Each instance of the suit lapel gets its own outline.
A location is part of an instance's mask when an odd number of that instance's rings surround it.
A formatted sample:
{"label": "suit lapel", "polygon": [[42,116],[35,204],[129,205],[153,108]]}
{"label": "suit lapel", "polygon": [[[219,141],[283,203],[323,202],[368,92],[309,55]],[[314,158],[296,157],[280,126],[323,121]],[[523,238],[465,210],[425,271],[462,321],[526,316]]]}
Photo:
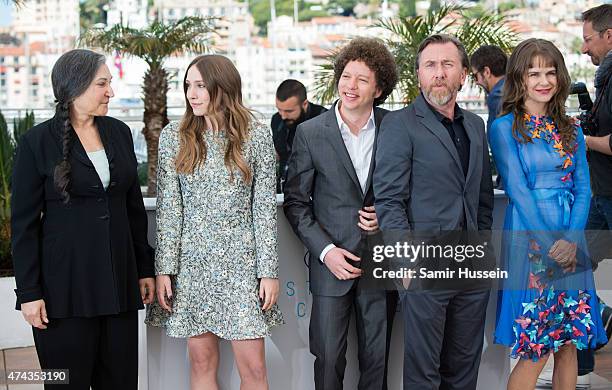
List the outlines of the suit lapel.
{"label": "suit lapel", "polygon": [[385,111],[379,108],[375,107],[374,109],[375,131],[375,136],[372,148],[372,152],[368,175],[365,187],[367,193],[372,183],[372,179],[373,173],[375,166],[376,148],[379,131],[380,124],[384,116]]}
{"label": "suit lapel", "polygon": [[359,190],[360,193],[363,197],[363,192],[361,189],[357,175],[343,140],[337,121],[335,110],[336,102],[327,113],[325,133],[329,141],[336,153],[336,155],[339,159],[344,167],[347,173]]}
{"label": "suit lapel", "polygon": [[419,95],[415,103],[416,114],[420,119],[421,124],[436,136],[451,155],[461,173],[461,177],[465,180],[463,173],[463,169],[459,155],[455,146],[447,130],[444,126],[435,116],[427,105],[422,95]]}
{"label": "suit lapel", "polygon": [[74,135],[73,146],[71,151],[75,159],[81,163],[85,165],[90,167],[94,167],[85,150],[75,131]]}
{"label": "suit lapel", "polygon": [[[104,117],[95,117],[95,122],[98,129],[99,135],[105,151],[109,164],[111,163],[114,158],[115,152],[111,128],[107,126],[103,118]],[[82,144],[75,132],[74,137],[75,135],[72,151],[76,160],[87,166],[93,167],[93,164],[89,158]]]}
{"label": "suit lapel", "polygon": [[113,128],[109,125],[105,124],[105,121],[103,117],[96,117],[96,122],[97,126],[100,136],[102,142],[106,153],[109,164],[114,160],[115,154],[115,146],[113,141],[115,137],[112,136]]}

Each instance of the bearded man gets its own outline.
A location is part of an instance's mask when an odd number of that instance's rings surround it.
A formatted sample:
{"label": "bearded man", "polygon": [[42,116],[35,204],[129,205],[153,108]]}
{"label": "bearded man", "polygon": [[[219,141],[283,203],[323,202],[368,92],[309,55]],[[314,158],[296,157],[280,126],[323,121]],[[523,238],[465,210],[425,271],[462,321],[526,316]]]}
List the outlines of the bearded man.
{"label": "bearded man", "polygon": [[321,114],[328,110],[322,106],[309,102],[307,98],[307,92],[305,86],[299,81],[292,79],[287,79],[280,84],[277,89],[275,102],[278,112],[272,116],[271,123],[274,144],[277,155],[278,164],[277,179],[277,193],[282,192],[280,183],[286,179],[286,172],[287,162],[291,153],[296,130],[298,125]]}
{"label": "bearded man", "polygon": [[[484,122],[480,117],[459,107],[456,102],[457,93],[465,81],[469,67],[468,57],[464,47],[456,38],[448,35],[436,34],[427,38],[420,44],[416,60],[416,67],[421,93],[414,102],[403,109],[387,114],[380,125],[373,181],[375,206],[380,228],[387,244],[387,236],[421,235],[425,231],[436,239],[444,232],[455,232],[459,235],[490,230],[492,225],[493,187]],[[489,297],[488,287],[451,288],[444,284],[432,287],[413,288],[421,281],[411,280],[410,289],[400,289],[401,310],[404,322],[404,364],[403,383],[404,389],[438,389],[471,390],[476,389],[483,339],[486,308]],[[462,261],[458,257],[449,263]]]}

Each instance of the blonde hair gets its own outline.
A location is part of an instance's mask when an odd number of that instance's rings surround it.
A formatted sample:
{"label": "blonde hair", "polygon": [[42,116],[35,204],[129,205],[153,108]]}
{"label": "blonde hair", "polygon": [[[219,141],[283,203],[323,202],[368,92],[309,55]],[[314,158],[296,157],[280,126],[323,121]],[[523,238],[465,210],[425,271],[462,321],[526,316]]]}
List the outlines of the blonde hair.
{"label": "blonde hair", "polygon": [[213,131],[220,131],[219,126],[224,124],[227,141],[224,157],[225,166],[230,174],[230,180],[234,180],[234,169],[236,168],[241,172],[245,183],[252,183],[252,172],[243,155],[243,145],[249,136],[249,130],[254,117],[251,111],[242,103],[241,80],[239,73],[231,61],[225,57],[218,55],[203,55],[195,58],[187,68],[183,85],[185,94],[186,109],[179,126],[179,133],[180,147],[175,161],[177,172],[182,173],[193,173],[196,167],[205,162],[207,155],[207,147],[202,135],[207,131],[205,117],[195,115],[187,97],[187,73],[192,66],[196,67],[210,96],[210,102],[208,106],[206,115],[213,126]]}

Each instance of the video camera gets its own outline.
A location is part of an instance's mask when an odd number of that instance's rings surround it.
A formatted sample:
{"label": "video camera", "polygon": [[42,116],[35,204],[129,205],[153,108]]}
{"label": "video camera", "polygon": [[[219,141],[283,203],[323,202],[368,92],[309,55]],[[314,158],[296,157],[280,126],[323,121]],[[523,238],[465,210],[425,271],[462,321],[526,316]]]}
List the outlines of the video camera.
{"label": "video camera", "polygon": [[576,82],[571,84],[570,89],[570,95],[578,95],[580,114],[576,117],[580,121],[580,125],[585,135],[592,135],[596,133],[597,125],[593,113],[592,114],[593,103],[587,89],[585,84],[582,82]]}

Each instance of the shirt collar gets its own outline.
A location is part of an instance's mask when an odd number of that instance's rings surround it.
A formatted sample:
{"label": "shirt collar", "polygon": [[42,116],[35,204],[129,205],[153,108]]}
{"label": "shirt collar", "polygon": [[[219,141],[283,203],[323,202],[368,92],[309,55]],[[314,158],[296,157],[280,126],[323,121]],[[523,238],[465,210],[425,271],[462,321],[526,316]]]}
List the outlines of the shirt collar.
{"label": "shirt collar", "polygon": [[[335,106],[335,113],[337,121],[338,126],[341,131],[350,131],[349,126],[345,123],[340,114],[339,107],[341,102],[339,99]],[[369,118],[365,125],[361,130],[364,131],[374,130],[375,128],[374,112],[373,107]]]}
{"label": "shirt collar", "polygon": [[308,100],[307,109],[305,110],[304,117],[307,119],[305,120],[311,119],[310,114],[311,116],[311,104]]}
{"label": "shirt collar", "polygon": [[499,90],[503,88],[505,79],[503,76],[493,87],[491,91],[491,94],[493,94],[493,92]]}

